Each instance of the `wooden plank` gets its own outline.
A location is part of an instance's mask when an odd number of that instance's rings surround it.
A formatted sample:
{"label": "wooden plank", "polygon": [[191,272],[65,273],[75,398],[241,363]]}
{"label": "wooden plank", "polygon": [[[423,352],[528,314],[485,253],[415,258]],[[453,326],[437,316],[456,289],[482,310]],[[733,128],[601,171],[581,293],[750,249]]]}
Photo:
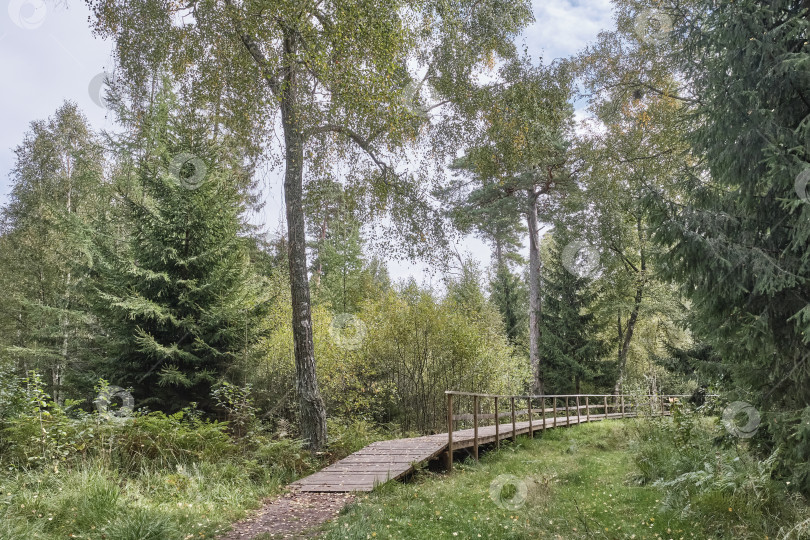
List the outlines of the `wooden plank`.
{"label": "wooden plank", "polygon": [[[454,421],[463,415],[452,415],[452,394],[448,394],[448,433],[407,439],[398,439],[376,442],[310,476],[293,483],[293,487],[302,491],[333,492],[371,491],[377,485],[403,477],[413,470],[414,464],[426,462],[445,452],[449,455],[449,463],[452,468],[452,454],[448,449],[473,448],[475,456],[481,444],[499,443],[502,438],[511,437],[515,439],[519,434],[532,433],[535,429],[533,414],[535,410],[529,396],[522,397],[527,400],[527,410],[518,412],[529,415],[528,421],[516,422],[515,396],[509,396],[511,403],[511,411],[501,412],[497,397],[494,414],[486,415],[480,413],[479,400],[480,395],[473,394],[473,428],[453,431]],[[551,427],[545,413],[549,410],[554,413],[554,425],[571,425],[591,421],[637,416],[625,403],[624,396],[614,396],[613,413],[608,400],[609,396],[602,396],[603,414],[593,414],[588,395],[584,405],[580,402],[581,395],[558,396],[566,400],[564,409],[557,402],[558,397],[540,396],[543,422],[537,429],[545,429]],[[511,433],[508,424],[495,423],[489,426],[480,426],[478,421],[484,418],[499,418],[511,415]],[[661,395],[661,414],[667,414],[665,397]],[[545,397],[551,397],[554,401],[552,409],[546,409]],[[649,403],[654,413],[658,405],[652,396]],[[570,397],[575,397],[576,404],[572,405]],[[576,415],[571,416],[572,408],[576,408]],[[565,416],[559,417],[559,412],[564,412]]]}
{"label": "wooden plank", "polygon": [[304,492],[332,492],[341,493],[364,492],[372,492],[375,486],[354,486],[350,489],[348,489],[344,486],[331,486],[325,485],[323,486],[302,486],[296,489],[297,491]]}
{"label": "wooden plank", "polygon": [[408,464],[420,461],[421,460],[408,456],[359,456],[352,458],[351,456],[348,458],[344,458],[341,463],[402,463]]}
{"label": "wooden plank", "polygon": [[528,406],[527,405],[528,411],[529,434],[530,438],[533,438],[534,432],[532,422],[532,407],[531,398],[530,396],[527,400]]}
{"label": "wooden plank", "polygon": [[448,433],[447,452],[447,460],[446,465],[448,472],[452,472],[453,462],[453,451],[454,447],[453,442],[453,414],[452,407],[453,399],[452,394],[447,394]]}
{"label": "wooden plank", "polygon": [[517,438],[516,428],[515,407],[515,399],[513,396],[511,399],[511,411],[512,427],[513,433],[512,438],[513,442],[516,442]]}
{"label": "wooden plank", "polygon": [[392,477],[387,472],[358,474],[352,473],[344,473],[318,472],[299,481],[300,484],[333,483],[354,484],[372,482],[376,480],[386,480]]}
{"label": "wooden plank", "polygon": [[474,404],[474,413],[473,411],[474,419],[474,434],[473,453],[475,461],[478,461],[479,457],[478,446],[478,408],[479,404],[478,400],[478,396],[473,396]]}
{"label": "wooden plank", "polygon": [[377,462],[365,463],[361,462],[343,463],[342,461],[331,465],[321,470],[321,472],[338,472],[360,470],[382,471],[395,470],[401,470],[410,468],[411,463],[399,462],[401,463],[381,463]]}

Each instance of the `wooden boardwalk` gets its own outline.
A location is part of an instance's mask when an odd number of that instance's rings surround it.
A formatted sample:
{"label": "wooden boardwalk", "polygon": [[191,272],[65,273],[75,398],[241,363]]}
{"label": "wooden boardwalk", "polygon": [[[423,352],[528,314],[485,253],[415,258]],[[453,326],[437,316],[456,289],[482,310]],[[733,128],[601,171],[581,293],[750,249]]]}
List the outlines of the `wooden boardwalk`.
{"label": "wooden boardwalk", "polygon": [[[448,452],[448,433],[427,436],[375,442],[367,447],[313,474],[290,485],[294,490],[306,492],[369,492],[382,483],[402,478],[419,466]],[[546,429],[605,419],[605,414],[581,414],[577,417],[575,411],[573,416],[559,416],[555,418],[535,418],[532,422],[526,421],[479,427],[475,428],[453,431],[452,446],[454,451],[474,447],[476,456],[478,444],[487,444]],[[634,412],[627,411],[623,413],[607,413],[607,419],[637,416]]]}

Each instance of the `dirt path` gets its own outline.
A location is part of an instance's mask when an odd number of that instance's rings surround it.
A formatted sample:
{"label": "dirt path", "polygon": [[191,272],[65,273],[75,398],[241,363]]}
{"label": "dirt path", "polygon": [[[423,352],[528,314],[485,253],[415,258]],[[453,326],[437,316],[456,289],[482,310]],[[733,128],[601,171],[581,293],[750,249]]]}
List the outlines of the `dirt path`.
{"label": "dirt path", "polygon": [[319,526],[335,517],[341,509],[354,500],[356,496],[346,493],[312,493],[290,492],[267,502],[257,512],[246,519],[235,524],[230,532],[223,536],[218,540],[251,540],[257,536],[262,539],[279,538],[304,539],[312,537],[319,530]]}

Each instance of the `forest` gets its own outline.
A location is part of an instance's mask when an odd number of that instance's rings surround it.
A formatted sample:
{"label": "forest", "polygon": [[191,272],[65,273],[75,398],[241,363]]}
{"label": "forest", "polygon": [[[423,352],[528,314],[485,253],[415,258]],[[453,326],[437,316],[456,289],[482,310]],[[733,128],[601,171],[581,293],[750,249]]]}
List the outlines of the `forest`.
{"label": "forest", "polygon": [[[630,427],[584,426],[542,436],[559,453],[611,440],[611,467],[651,494],[659,511],[693,538],[805,538],[810,532],[810,209],[810,4],[805,0],[611,1],[613,24],[574,56],[541,58],[522,42],[537,10],[528,0],[189,0],[86,0],[89,32],[113,45],[115,68],[103,81],[103,103],[112,122],[102,129],[71,99],[18,134],[0,221],[0,539],[93,538],[128,539],[217,538],[265,497],[279,495],[286,484],[377,441],[447,432],[446,390],[508,395],[684,395],[669,417],[620,421]],[[393,538],[428,538],[459,533],[434,519],[432,505],[421,518],[400,513],[420,489],[409,485],[351,507],[325,538],[370,538],[395,520],[420,521],[424,529],[386,533]],[[519,521],[507,512],[509,528],[486,529],[489,538],[654,538],[676,526],[651,519],[645,535],[573,524],[561,533],[547,519]],[[284,191],[279,223],[259,223],[270,189]],[[394,280],[391,264],[427,269]],[[520,476],[518,461],[485,465]],[[456,476],[486,474],[467,461]],[[464,246],[471,237],[487,248],[477,255]],[[553,459],[517,441],[511,449]],[[478,524],[460,534],[476,538]],[[616,477],[618,494],[629,480]]]}

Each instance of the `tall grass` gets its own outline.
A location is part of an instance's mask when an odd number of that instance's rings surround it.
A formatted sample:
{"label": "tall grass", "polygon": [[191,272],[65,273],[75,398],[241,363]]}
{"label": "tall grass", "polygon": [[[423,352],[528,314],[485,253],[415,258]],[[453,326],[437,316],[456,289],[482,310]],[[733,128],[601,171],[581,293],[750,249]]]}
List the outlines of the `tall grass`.
{"label": "tall grass", "polygon": [[254,418],[238,424],[238,434],[230,423],[207,420],[192,407],[169,416],[158,412],[137,414],[127,419],[112,419],[79,411],[70,412],[51,401],[44,393],[36,376],[31,377],[15,414],[0,418],[0,540],[26,540],[66,538],[156,540],[212,538],[267,496],[277,492],[290,481],[313,470],[319,464],[296,440],[276,437]]}
{"label": "tall grass", "polygon": [[775,474],[778,461],[779,448],[765,458],[758,458],[748,441],[730,436],[717,418],[683,406],[677,406],[671,418],[646,418],[635,423],[631,446],[636,467],[633,478],[637,483],[655,486],[663,492],[662,508],[683,519],[690,519],[702,523],[711,534],[721,538],[785,538],[808,533],[802,523],[810,523],[810,509],[802,496],[790,489],[790,482],[782,480]]}

